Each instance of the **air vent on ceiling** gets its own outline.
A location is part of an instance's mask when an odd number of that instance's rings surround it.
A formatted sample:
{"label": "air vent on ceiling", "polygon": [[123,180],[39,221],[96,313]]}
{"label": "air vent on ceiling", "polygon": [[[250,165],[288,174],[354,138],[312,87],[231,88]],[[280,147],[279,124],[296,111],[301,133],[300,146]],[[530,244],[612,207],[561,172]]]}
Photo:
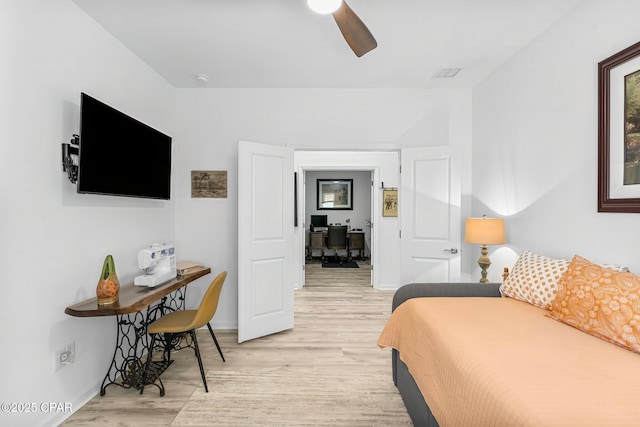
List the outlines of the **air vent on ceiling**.
{"label": "air vent on ceiling", "polygon": [[461,70],[461,68],[441,68],[431,77],[435,79],[438,78],[452,78],[456,76]]}

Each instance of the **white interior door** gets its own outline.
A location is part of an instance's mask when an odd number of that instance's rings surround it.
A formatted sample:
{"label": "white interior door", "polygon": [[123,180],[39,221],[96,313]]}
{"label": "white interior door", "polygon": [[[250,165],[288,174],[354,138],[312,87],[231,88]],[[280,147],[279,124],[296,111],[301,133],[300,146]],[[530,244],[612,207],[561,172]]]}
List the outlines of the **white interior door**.
{"label": "white interior door", "polygon": [[294,259],[293,242],[294,223],[293,170],[293,150],[289,148],[241,141],[239,145],[238,168],[238,343],[293,328],[294,318],[293,285],[294,281],[293,266]]}
{"label": "white interior door", "polygon": [[401,284],[416,282],[455,282],[460,280],[460,184],[459,169],[450,146],[404,149],[401,153],[401,187],[399,192],[401,236]]}

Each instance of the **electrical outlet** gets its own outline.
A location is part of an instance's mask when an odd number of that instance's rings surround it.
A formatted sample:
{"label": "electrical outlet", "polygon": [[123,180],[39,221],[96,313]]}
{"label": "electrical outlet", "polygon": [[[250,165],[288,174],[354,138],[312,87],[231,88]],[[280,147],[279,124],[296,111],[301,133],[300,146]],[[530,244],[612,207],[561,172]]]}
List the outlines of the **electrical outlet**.
{"label": "electrical outlet", "polygon": [[73,343],[68,344],[63,348],[55,352],[54,353],[54,372],[69,364],[73,363],[75,360],[75,342],[71,342]]}

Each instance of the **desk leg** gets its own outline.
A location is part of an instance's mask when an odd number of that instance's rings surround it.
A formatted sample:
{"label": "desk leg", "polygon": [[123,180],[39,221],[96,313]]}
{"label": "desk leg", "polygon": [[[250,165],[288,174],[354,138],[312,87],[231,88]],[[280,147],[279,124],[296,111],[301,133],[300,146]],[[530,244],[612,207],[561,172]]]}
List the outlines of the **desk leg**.
{"label": "desk leg", "polygon": [[[173,293],[162,299],[160,303],[153,307],[148,315],[148,319],[153,319],[147,322],[147,325],[151,323],[160,315],[164,315],[174,311],[185,310],[186,288],[182,288],[177,290]],[[181,345],[182,334],[173,334],[171,337],[171,346],[172,350],[179,350],[185,347]],[[161,350],[165,351],[167,348],[163,337],[158,337],[154,346],[154,350]]]}
{"label": "desk leg", "polygon": [[129,314],[121,315],[116,317],[117,332],[115,348],[111,363],[101,386],[100,395],[103,396],[106,391],[106,387],[113,384],[126,388],[136,387],[139,375],[142,371],[143,364],[141,360],[144,349],[147,345],[147,336],[146,332],[147,320],[144,312],[137,312]]}
{"label": "desk leg", "polygon": [[[182,288],[163,298],[158,304],[148,307],[146,312],[139,312],[116,316],[117,337],[113,357],[101,386],[100,395],[104,397],[107,386],[114,384],[127,389],[132,388],[140,389],[143,378],[146,356],[150,343],[150,339],[147,333],[147,326],[160,316],[173,311],[185,309],[186,288]],[[164,387],[159,377],[162,372],[171,364],[171,360],[162,360],[153,364],[151,377],[144,379],[146,384],[154,384],[159,388],[161,397],[164,395]]]}

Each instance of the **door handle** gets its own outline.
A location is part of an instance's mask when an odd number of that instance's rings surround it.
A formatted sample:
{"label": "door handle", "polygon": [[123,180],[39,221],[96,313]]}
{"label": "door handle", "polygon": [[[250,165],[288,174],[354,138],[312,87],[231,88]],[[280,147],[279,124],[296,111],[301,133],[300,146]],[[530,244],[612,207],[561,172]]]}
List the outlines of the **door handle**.
{"label": "door handle", "polygon": [[452,254],[456,254],[460,251],[456,248],[453,248],[449,249],[444,249],[445,252],[450,252]]}

